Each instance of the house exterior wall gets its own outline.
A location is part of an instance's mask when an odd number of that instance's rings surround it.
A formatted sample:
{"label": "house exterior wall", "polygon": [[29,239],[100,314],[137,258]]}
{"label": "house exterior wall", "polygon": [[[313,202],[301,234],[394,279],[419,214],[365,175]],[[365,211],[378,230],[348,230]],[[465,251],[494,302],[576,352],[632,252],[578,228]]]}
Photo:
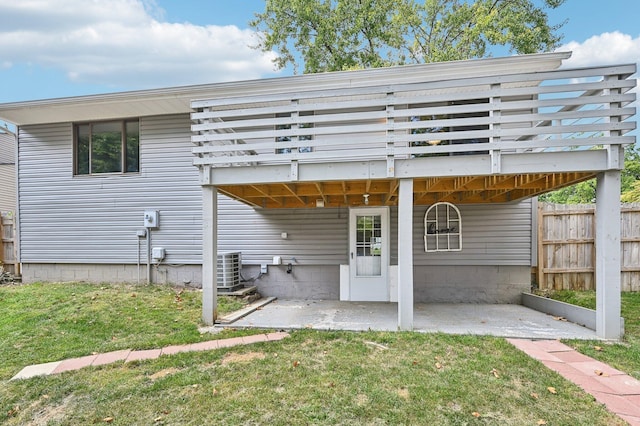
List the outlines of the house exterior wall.
{"label": "house exterior wall", "polygon": [[[348,254],[348,209],[255,209],[225,197],[220,197],[218,208],[218,231],[219,251],[242,251],[243,264],[272,264],[274,256],[280,256],[283,264],[292,263],[302,265],[337,265],[347,262]],[[282,232],[287,234],[286,240],[282,238]]]}
{"label": "house exterior wall", "polygon": [[[151,233],[152,247],[165,247],[167,257],[163,263],[152,268],[153,282],[201,285],[202,197],[197,168],[192,165],[189,115],[175,115],[140,119],[140,173],[127,175],[73,176],[72,123],[20,127],[19,174],[22,273],[24,281],[66,281],[70,280],[135,282],[146,279],[146,255],[144,238],[138,239],[135,232],[142,228],[144,210],[151,209],[160,211],[160,227]],[[339,265],[348,263],[348,208],[292,209],[255,209],[220,194],[218,210],[219,251],[242,251],[244,278],[257,278],[260,264],[268,264],[268,273],[253,281],[262,294],[290,298],[339,299]],[[414,213],[415,301],[467,301],[492,302],[515,301],[521,291],[528,288],[531,250],[531,204],[526,201],[522,203],[460,206],[463,225],[463,251],[447,253],[425,253],[423,241],[425,206],[415,206]],[[391,264],[397,264],[397,208],[391,208]],[[272,265],[274,256],[282,258],[282,265]],[[292,274],[285,273],[287,263],[293,263]],[[136,265],[140,246],[141,266]]]}
{"label": "house exterior wall", "polygon": [[16,188],[15,165],[15,139],[13,135],[4,132],[0,129],[0,211],[14,211],[16,207]]}
{"label": "house exterior wall", "polygon": [[188,129],[190,124],[188,115],[155,117],[140,120],[140,173],[73,176],[73,125],[69,123],[21,127],[19,137],[19,176],[21,259],[22,263],[111,264],[136,264],[138,241],[136,231],[142,228],[144,210],[151,209],[160,211],[160,228],[152,231],[152,246],[167,248],[166,262],[172,264],[198,264],[200,260],[201,230],[201,193],[197,169],[192,166]]}

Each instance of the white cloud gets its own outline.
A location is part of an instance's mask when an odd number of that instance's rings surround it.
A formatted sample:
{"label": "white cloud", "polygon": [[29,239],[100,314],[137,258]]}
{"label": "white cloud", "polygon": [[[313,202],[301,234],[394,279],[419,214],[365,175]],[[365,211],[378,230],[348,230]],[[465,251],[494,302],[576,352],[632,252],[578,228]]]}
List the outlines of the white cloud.
{"label": "white cloud", "polygon": [[274,52],[265,54],[248,46],[256,44],[254,31],[233,26],[199,26],[186,23],[163,22],[164,11],[158,7],[153,0],[58,0],[54,2],[47,0],[0,0],[0,14],[3,18],[3,24],[0,28],[0,55],[3,65],[32,64],[63,71],[71,81],[129,88],[149,88],[258,78],[273,71]]}
{"label": "white cloud", "polygon": [[616,31],[593,36],[581,43],[576,41],[572,41],[560,47],[558,51],[573,51],[572,57],[563,64],[570,67],[578,67],[598,65],[626,63],[640,63],[640,36],[632,39],[632,36]]}
{"label": "white cloud", "polygon": [[[563,63],[563,67],[583,67],[603,65],[611,65],[635,63],[640,70],[640,36],[633,38],[632,36],[616,31],[593,36],[581,43],[572,41],[560,47],[557,51],[573,51],[572,56]],[[637,86],[631,91],[636,93],[636,101],[630,105],[638,107],[640,99],[640,87]],[[630,134],[637,134],[637,129]]]}

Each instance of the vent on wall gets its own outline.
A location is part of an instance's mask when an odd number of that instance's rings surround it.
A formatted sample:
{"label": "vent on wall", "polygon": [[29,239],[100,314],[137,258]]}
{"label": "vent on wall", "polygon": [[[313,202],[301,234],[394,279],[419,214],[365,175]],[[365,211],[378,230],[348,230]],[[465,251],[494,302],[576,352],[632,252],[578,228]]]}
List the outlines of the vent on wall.
{"label": "vent on wall", "polygon": [[242,287],[240,278],[241,264],[241,252],[222,252],[218,254],[217,261],[217,287],[219,291],[223,291],[232,292]]}

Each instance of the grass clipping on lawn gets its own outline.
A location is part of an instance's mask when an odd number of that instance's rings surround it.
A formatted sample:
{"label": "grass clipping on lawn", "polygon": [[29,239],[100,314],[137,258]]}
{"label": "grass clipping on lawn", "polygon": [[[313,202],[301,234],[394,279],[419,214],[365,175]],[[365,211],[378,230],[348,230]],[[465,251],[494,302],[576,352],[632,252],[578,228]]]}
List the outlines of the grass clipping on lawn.
{"label": "grass clipping on lawn", "polygon": [[[174,288],[127,287],[128,297],[145,303],[130,305],[149,312],[128,320],[119,318],[118,309],[76,330],[71,324],[79,321],[69,300],[81,299],[80,310],[110,293],[110,287],[61,286],[53,290],[43,285],[0,290],[3,307],[0,331],[9,343],[0,350],[0,361],[4,365],[0,390],[0,422],[9,425],[36,424],[102,424],[395,424],[576,424],[607,425],[624,424],[581,390],[499,338],[410,333],[297,331],[284,340],[196,353],[183,353],[143,362],[121,363],[9,383],[7,379],[26,363],[44,362],[81,355],[114,347],[110,335],[119,330],[116,341],[131,343],[140,348],[157,347],[201,338],[196,329],[199,321],[197,295],[182,293],[178,304]],[[27,305],[29,291],[41,300],[23,309],[4,309],[21,301]],[[254,331],[231,331],[206,338],[224,338]],[[128,303],[112,294],[113,299],[100,307]],[[51,338],[36,329],[44,327],[59,335]],[[26,292],[19,298],[15,293]]]}

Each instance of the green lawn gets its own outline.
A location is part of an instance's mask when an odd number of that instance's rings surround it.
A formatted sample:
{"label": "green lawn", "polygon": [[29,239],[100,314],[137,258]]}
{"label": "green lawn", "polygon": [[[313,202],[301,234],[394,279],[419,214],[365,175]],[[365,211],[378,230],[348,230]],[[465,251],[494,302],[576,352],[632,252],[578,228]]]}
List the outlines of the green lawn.
{"label": "green lawn", "polygon": [[202,337],[197,330],[200,314],[200,292],[159,286],[129,287],[125,286],[74,284],[42,284],[17,286],[0,286],[0,423],[11,425],[38,424],[65,425],[92,424],[152,425],[201,424],[287,424],[380,424],[625,425],[581,390],[499,338],[408,333],[295,331],[286,340],[197,353],[183,353],[143,362],[119,363],[56,375],[12,382],[7,380],[25,365],[124,348],[147,348],[234,336],[257,331],[226,331],[220,334]]}
{"label": "green lawn", "polygon": [[[201,295],[199,291],[176,289],[166,286],[155,285],[151,286],[97,285],[82,283],[62,283],[0,286],[0,380],[10,378],[25,365],[55,361],[67,358],[89,355],[93,352],[106,352],[121,349],[147,349],[176,344],[191,343],[211,339],[208,335],[201,336],[198,330],[201,313]],[[227,298],[219,298],[219,308],[222,313],[241,307],[239,303]]]}

